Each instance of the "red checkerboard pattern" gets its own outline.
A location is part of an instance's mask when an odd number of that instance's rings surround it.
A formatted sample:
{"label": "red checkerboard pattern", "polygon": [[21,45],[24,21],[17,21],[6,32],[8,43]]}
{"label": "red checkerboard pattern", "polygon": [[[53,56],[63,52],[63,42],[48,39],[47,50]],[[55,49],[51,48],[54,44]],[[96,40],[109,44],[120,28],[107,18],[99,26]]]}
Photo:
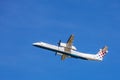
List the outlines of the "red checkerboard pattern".
{"label": "red checkerboard pattern", "polygon": [[99,55],[101,59],[106,53],[106,51],[100,51],[100,54]]}

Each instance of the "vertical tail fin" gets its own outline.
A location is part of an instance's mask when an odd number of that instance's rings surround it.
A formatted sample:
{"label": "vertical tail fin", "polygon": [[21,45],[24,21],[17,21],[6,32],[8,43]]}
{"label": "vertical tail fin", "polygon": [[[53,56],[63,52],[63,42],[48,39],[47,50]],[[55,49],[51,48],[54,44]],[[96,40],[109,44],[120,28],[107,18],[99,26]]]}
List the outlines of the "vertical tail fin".
{"label": "vertical tail fin", "polygon": [[104,56],[106,55],[107,52],[108,54],[108,48],[109,47],[105,46],[101,49],[100,50],[97,54],[97,59],[102,61]]}

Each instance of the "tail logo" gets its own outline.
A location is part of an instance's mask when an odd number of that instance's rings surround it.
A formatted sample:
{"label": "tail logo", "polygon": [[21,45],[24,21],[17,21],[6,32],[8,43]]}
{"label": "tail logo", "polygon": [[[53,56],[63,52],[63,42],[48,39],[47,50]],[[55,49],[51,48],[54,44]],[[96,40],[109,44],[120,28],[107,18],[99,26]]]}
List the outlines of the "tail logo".
{"label": "tail logo", "polygon": [[107,52],[108,54],[108,47],[106,45],[104,48],[100,49],[100,51],[98,53],[98,58],[102,60],[103,58],[106,54]]}
{"label": "tail logo", "polygon": [[99,55],[100,57],[104,57],[107,52],[108,51],[105,51],[101,50]]}

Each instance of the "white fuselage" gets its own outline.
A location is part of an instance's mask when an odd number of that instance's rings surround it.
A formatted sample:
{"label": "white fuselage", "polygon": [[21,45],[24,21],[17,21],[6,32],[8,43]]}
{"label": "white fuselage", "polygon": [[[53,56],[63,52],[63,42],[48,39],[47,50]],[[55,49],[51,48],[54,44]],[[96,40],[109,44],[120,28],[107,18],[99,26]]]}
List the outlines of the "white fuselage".
{"label": "white fuselage", "polygon": [[73,50],[69,51],[71,52],[64,51],[64,47],[61,47],[53,45],[47,43],[41,42],[37,42],[32,44],[35,46],[49,50],[60,53],[60,55],[63,54],[65,54],[69,56],[70,57],[79,58],[87,60],[99,60],[95,54],[88,54],[80,52]]}

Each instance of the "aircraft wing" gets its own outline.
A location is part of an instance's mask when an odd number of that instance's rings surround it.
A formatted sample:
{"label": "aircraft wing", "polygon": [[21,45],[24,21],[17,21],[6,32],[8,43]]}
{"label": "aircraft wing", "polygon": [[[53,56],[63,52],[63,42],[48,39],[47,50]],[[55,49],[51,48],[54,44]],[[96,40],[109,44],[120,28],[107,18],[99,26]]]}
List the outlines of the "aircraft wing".
{"label": "aircraft wing", "polygon": [[67,46],[65,47],[71,47],[74,39],[74,35],[72,34],[68,40],[67,42]]}
{"label": "aircraft wing", "polygon": [[[74,35],[71,35],[67,42],[66,47],[64,49],[65,52],[67,52],[71,53],[71,49],[74,38]],[[61,60],[64,60],[67,56],[68,55],[64,54],[61,56]]]}
{"label": "aircraft wing", "polygon": [[64,60],[67,56],[68,55],[64,54],[61,56],[61,60]]}

